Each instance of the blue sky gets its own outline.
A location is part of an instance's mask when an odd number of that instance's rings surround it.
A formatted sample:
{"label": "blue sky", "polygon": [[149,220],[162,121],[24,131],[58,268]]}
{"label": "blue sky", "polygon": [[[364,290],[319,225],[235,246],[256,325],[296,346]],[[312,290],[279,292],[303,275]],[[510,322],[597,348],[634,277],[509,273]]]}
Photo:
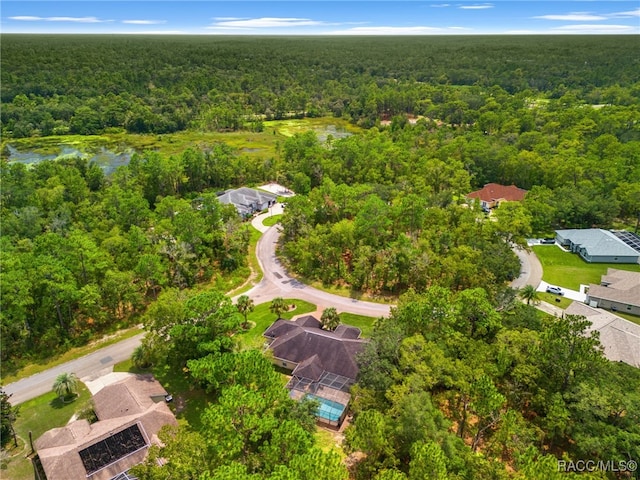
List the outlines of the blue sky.
{"label": "blue sky", "polygon": [[85,1],[31,0],[11,1],[3,0],[1,5],[0,30],[5,33],[97,33],[259,35],[455,35],[490,34],[640,34],[640,0],[576,1],[518,0],[483,2],[434,0],[430,1],[329,1],[248,1],[236,0],[214,1],[203,0],[197,1],[129,1],[119,0]]}

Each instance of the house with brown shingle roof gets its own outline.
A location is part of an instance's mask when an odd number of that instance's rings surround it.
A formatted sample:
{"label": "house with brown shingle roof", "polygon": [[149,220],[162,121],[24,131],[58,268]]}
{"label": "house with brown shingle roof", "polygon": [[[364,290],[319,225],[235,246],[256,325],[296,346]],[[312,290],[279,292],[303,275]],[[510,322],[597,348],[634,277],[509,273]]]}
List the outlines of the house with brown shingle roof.
{"label": "house with brown shingle roof", "polygon": [[123,475],[132,467],[144,461],[151,444],[160,444],[157,434],[164,425],[177,426],[177,421],[165,402],[166,390],[150,375],[133,375],[121,381],[103,388],[93,396],[94,408],[98,421],[92,424],[85,420],[76,420],[63,427],[50,430],[44,433],[35,443],[39,459],[48,480],[110,480]]}
{"label": "house with brown shingle roof", "polygon": [[566,314],[583,316],[591,323],[586,332],[599,331],[599,340],[604,349],[604,354],[607,359],[616,362],[621,361],[640,369],[640,326],[600,308],[594,308],[583,303],[574,301],[565,311]]}
{"label": "house with brown shingle roof", "polygon": [[494,183],[490,183],[485,185],[482,189],[467,194],[466,198],[472,200],[477,200],[483,209],[487,210],[499,206],[499,203],[503,201],[521,201],[526,197],[527,190],[519,188],[514,185],[507,186]]}
{"label": "house with brown shingle roof", "polygon": [[349,389],[356,379],[359,370],[356,357],[364,348],[368,341],[360,338],[360,330],[354,326],[340,325],[333,331],[323,330],[319,321],[310,314],[292,321],[283,319],[276,320],[263,334],[267,339],[268,349],[273,353],[273,363],[292,372],[288,386],[292,398],[299,399],[310,397],[320,402],[320,408],[317,414],[318,420],[327,425],[339,427],[346,414],[346,408],[350,399]]}
{"label": "house with brown shingle roof", "polygon": [[586,302],[593,307],[597,307],[631,314],[640,316],[640,272],[635,272],[608,268],[607,274],[602,276],[600,285],[590,284],[587,296]]}

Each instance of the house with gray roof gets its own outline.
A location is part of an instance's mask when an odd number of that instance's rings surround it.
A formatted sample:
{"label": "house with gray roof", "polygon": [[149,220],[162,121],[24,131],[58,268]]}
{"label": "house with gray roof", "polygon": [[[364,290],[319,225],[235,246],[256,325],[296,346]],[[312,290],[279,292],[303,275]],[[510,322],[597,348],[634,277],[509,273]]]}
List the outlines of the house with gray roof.
{"label": "house with gray roof", "polygon": [[593,263],[640,263],[640,253],[626,244],[619,238],[611,232],[603,229],[568,229],[568,230],[556,230],[556,239],[557,243],[575,253],[578,253],[585,261]]}
{"label": "house with gray roof", "polygon": [[49,430],[36,440],[35,447],[47,480],[108,480],[128,478],[127,473],[130,468],[143,462],[151,445],[159,445],[160,441],[157,434],[164,425],[177,426],[177,421],[165,402],[166,390],[150,375],[133,375],[121,381],[103,388],[93,396],[94,410],[99,421],[90,424],[86,419],[76,420],[63,427]]}
{"label": "house with gray roof", "polygon": [[592,284],[589,285],[586,302],[593,307],[597,307],[631,314],[640,316],[640,272],[634,272],[609,268],[606,275],[602,275],[600,285]]}
{"label": "house with gray roof", "polygon": [[292,398],[299,399],[307,397],[317,400],[321,405],[317,413],[318,421],[330,426],[339,427],[345,416],[350,398],[349,389],[356,379],[359,370],[356,357],[364,348],[368,341],[360,338],[360,330],[354,326],[340,325],[333,331],[323,330],[319,321],[310,315],[291,320],[278,319],[264,333],[268,343],[268,349],[272,352],[274,364],[291,372],[291,378],[287,386]]}
{"label": "house with gray roof", "polygon": [[598,331],[600,342],[604,349],[604,355],[611,361],[621,361],[635,367],[640,368],[640,325],[631,322],[599,308],[597,309],[580,302],[573,302],[565,311],[566,314],[577,315],[583,316],[592,323],[587,332]]}
{"label": "house with gray roof", "polygon": [[231,204],[235,206],[239,214],[244,217],[248,217],[267,208],[276,203],[277,196],[270,193],[245,187],[227,190],[218,196],[218,201],[223,204]]}

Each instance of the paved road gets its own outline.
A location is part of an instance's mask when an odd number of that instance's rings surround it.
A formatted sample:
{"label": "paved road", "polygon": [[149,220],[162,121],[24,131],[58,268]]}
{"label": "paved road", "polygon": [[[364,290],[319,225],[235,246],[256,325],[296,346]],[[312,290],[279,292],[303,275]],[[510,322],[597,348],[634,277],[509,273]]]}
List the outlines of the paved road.
{"label": "paved road", "polygon": [[533,251],[526,251],[518,247],[514,247],[513,250],[519,258],[521,265],[520,276],[510,283],[512,288],[519,289],[527,285],[531,285],[537,288],[541,283],[543,272],[542,266],[539,260]]}
{"label": "paved road", "polygon": [[135,336],[104,348],[80,358],[57,366],[5,386],[5,393],[12,394],[11,403],[15,405],[36,397],[51,391],[56,378],[60,373],[75,373],[82,381],[94,379],[104,374],[111,372],[113,365],[122,361],[129,359],[134,349],[140,344],[143,334],[139,334]]}
{"label": "paved road", "polygon": [[257,257],[264,274],[260,283],[245,293],[253,299],[256,304],[267,302],[277,297],[301,299],[316,304],[320,310],[327,307],[335,307],[338,312],[346,312],[374,317],[387,316],[390,312],[390,305],[373,303],[331,294],[308,286],[289,276],[286,270],[275,255],[275,249],[280,233],[278,225],[263,230],[265,230],[257,245]]}
{"label": "paved road", "polygon": [[[302,299],[318,305],[318,308],[334,307],[340,312],[348,312],[375,317],[388,315],[391,306],[360,301],[331,294],[309,287],[289,277],[275,255],[275,247],[280,233],[277,227],[263,227],[262,220],[272,212],[254,218],[255,226],[264,233],[257,246],[258,259],[264,272],[263,280],[247,293],[256,304],[265,302],[277,297]],[[143,334],[134,337],[104,348],[79,359],[54,367],[46,371],[5,386],[4,391],[13,395],[11,401],[15,405],[51,391],[56,378],[60,373],[73,372],[84,381],[89,381],[111,372],[113,365],[129,358],[136,347],[140,344]],[[282,207],[278,205],[271,208],[274,215],[282,212]]]}

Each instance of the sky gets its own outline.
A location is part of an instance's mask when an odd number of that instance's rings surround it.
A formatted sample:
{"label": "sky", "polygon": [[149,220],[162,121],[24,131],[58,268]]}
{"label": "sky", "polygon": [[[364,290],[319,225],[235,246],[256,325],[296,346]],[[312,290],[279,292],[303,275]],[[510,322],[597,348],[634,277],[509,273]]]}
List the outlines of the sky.
{"label": "sky", "polygon": [[0,32],[7,33],[164,34],[231,35],[468,35],[493,34],[640,34],[640,0],[552,0],[502,0],[487,2],[433,0],[393,1],[387,0],[373,1],[365,0],[347,1],[335,0],[313,1],[302,0],[280,1],[209,0],[191,1],[168,0],[164,1],[88,0],[63,1],[55,0],[2,0],[0,7]]}

